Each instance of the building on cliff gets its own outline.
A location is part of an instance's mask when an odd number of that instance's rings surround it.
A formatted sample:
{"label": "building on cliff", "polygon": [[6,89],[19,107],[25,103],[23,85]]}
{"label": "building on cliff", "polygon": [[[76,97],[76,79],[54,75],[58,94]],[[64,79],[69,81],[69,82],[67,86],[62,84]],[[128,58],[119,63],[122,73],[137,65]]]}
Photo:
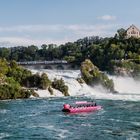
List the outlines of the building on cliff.
{"label": "building on cliff", "polygon": [[135,37],[136,38],[140,38],[140,31],[135,25],[131,25],[126,31],[126,38]]}

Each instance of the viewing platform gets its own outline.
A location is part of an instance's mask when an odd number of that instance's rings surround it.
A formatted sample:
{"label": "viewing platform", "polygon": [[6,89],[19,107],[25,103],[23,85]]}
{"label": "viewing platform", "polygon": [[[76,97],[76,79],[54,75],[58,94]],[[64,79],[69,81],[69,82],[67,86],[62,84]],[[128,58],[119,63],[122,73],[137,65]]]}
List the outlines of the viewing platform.
{"label": "viewing platform", "polygon": [[54,61],[31,61],[21,62],[17,62],[18,65],[52,65],[55,64],[53,65],[58,64],[68,64],[68,62],[64,60],[58,60]]}
{"label": "viewing platform", "polygon": [[56,60],[52,61],[29,61],[21,62],[17,62],[17,64],[22,66],[26,68],[30,68],[33,69],[31,68],[36,69],[64,69],[62,70],[66,69],[64,70],[69,69],[71,69],[72,65],[73,64],[66,62],[68,61],[62,60]]}

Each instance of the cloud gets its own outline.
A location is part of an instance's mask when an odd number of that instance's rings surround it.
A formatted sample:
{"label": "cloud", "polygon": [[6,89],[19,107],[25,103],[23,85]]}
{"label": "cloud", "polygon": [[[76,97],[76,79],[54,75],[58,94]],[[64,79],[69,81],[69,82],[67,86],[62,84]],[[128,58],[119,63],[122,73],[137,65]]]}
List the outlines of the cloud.
{"label": "cloud", "polygon": [[62,40],[57,40],[49,39],[49,38],[45,40],[46,39],[39,39],[41,40],[36,39],[32,39],[21,37],[0,37],[0,46],[6,47],[10,47],[19,46],[17,45],[21,46],[24,45],[22,46],[34,45],[41,46],[43,44],[52,44],[50,43],[57,44],[62,44],[69,41],[67,38],[66,38]]}
{"label": "cloud", "polygon": [[103,16],[97,18],[99,19],[107,21],[116,20],[116,16],[107,15],[103,15]]}
{"label": "cloud", "polygon": [[61,25],[20,25],[18,26],[4,27],[0,27],[0,32],[35,32],[50,31],[55,31],[55,32],[60,30],[61,29]]}
{"label": "cloud", "polygon": [[74,24],[67,25],[59,24],[55,24],[53,25],[24,25],[14,26],[4,27],[0,27],[0,46],[8,46],[26,45],[26,46],[29,45],[33,44],[36,45],[47,44],[51,43],[58,44],[62,44],[70,41],[74,41],[80,38],[82,38],[86,36],[99,36],[103,37],[106,36],[110,36],[114,34],[113,32],[114,30],[117,26],[116,24]]}
{"label": "cloud", "polygon": [[79,24],[65,25],[58,24],[54,25],[26,25],[7,27],[0,27],[0,32],[22,32],[20,33],[25,32],[23,33],[28,32],[37,32],[35,33],[42,32],[55,32],[70,31],[80,31],[85,30],[83,31],[101,30],[112,28],[115,25],[109,24],[105,25],[99,24],[94,25],[84,24]]}
{"label": "cloud", "polygon": [[111,29],[112,29],[117,25],[111,24],[104,25],[100,24],[96,24],[98,25],[79,25],[81,26],[77,25],[73,25],[69,27],[72,31],[73,29],[73,32],[79,36],[94,36],[92,35],[99,36],[106,36],[104,35],[110,36],[110,33],[109,33]]}

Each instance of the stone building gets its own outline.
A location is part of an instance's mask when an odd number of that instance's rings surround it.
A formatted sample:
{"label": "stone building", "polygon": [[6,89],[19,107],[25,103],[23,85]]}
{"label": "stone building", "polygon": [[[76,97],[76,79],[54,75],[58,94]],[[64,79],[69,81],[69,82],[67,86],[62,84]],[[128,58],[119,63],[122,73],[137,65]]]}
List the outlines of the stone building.
{"label": "stone building", "polygon": [[136,38],[140,38],[140,31],[135,25],[131,25],[126,31],[126,38],[135,37]]}

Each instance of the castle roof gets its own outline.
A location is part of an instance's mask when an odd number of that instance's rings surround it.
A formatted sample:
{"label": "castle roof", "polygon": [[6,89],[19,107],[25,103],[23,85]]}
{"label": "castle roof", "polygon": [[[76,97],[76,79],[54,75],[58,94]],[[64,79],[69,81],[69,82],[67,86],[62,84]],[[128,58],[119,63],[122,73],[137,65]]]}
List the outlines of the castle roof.
{"label": "castle roof", "polygon": [[134,28],[138,30],[140,33],[140,30],[133,24],[125,31],[127,31],[132,28]]}

